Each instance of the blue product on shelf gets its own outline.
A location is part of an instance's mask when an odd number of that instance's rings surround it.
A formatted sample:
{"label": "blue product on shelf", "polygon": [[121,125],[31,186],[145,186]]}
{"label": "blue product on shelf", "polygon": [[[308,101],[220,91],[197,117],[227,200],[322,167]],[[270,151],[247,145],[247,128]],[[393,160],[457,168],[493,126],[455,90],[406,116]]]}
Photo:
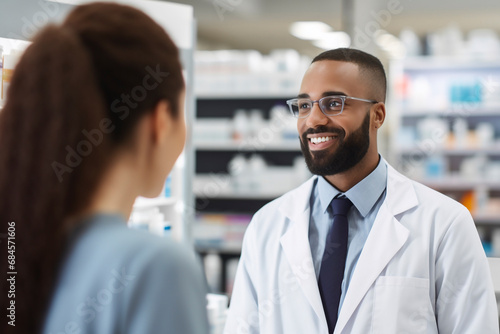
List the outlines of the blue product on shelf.
{"label": "blue product on shelf", "polygon": [[446,165],[445,161],[443,157],[438,155],[433,155],[435,156],[430,156],[427,160],[426,167],[425,172],[426,170],[426,177],[434,179],[438,178],[442,178],[444,177],[446,172],[445,169],[445,165]]}
{"label": "blue product on shelf", "polygon": [[480,81],[476,81],[473,83],[468,83],[460,82],[456,84],[452,84],[450,87],[450,101],[453,103],[462,103],[466,102],[471,103],[477,103],[482,102],[482,87]]}
{"label": "blue product on shelf", "polygon": [[450,101],[453,103],[461,102],[460,86],[454,84],[450,86]]}
{"label": "blue product on shelf", "polygon": [[163,228],[163,236],[168,237],[170,237],[172,232],[171,227],[171,225],[166,224]]}
{"label": "blue product on shelf", "polygon": [[171,174],[169,174],[166,180],[164,190],[164,196],[167,197],[171,197],[171,190],[172,178]]}
{"label": "blue product on shelf", "polygon": [[481,102],[482,93],[481,84],[477,81],[473,84],[472,84],[464,86],[464,89],[462,99],[463,102]]}
{"label": "blue product on shelf", "polygon": [[492,256],[493,252],[492,245],[490,242],[482,241],[482,245],[486,255],[487,256],[489,257]]}

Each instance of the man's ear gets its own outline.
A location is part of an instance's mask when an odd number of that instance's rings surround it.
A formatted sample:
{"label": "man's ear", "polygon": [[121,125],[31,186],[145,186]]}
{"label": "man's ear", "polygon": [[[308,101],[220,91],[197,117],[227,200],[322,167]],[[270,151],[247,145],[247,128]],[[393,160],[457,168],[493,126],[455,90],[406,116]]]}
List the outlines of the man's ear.
{"label": "man's ear", "polygon": [[172,115],[169,102],[165,100],[160,100],[156,105],[153,110],[151,114],[151,123],[150,121],[151,129],[151,138],[154,144],[160,144],[167,140],[168,135],[171,131],[173,126],[173,122]]}
{"label": "man's ear", "polygon": [[372,118],[372,126],[377,129],[381,127],[384,123],[386,114],[385,105],[383,102],[379,102],[374,106],[373,111],[374,109],[374,114]]}

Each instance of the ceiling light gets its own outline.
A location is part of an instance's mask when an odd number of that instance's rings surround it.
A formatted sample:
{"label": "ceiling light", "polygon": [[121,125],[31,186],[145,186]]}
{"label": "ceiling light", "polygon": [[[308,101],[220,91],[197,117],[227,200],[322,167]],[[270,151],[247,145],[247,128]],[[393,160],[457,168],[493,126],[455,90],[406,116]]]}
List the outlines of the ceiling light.
{"label": "ceiling light", "polygon": [[397,37],[382,30],[380,30],[375,33],[375,41],[378,46],[383,50],[387,52],[391,58],[400,59],[404,58],[406,54],[406,48],[404,45]]}
{"label": "ceiling light", "polygon": [[342,31],[332,32],[324,33],[321,38],[313,42],[316,47],[327,50],[338,48],[346,47],[350,47],[351,41],[350,36],[346,33]]}
{"label": "ceiling light", "polygon": [[323,22],[317,21],[297,21],[290,25],[289,31],[292,35],[298,38],[306,40],[315,40],[322,37],[321,36],[325,33],[329,32],[333,29],[329,25]]}

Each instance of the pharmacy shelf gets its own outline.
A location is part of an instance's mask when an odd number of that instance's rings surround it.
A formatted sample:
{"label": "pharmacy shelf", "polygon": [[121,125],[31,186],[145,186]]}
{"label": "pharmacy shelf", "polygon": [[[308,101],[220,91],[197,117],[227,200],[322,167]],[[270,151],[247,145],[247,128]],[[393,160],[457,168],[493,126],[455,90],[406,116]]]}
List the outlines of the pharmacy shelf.
{"label": "pharmacy shelf", "polygon": [[475,70],[496,69],[500,67],[500,61],[490,60],[483,61],[480,59],[463,58],[449,57],[444,57],[435,56],[433,57],[411,57],[406,60],[404,64],[405,71],[416,71],[421,72],[429,71],[433,72],[437,70],[451,71],[462,70]]}
{"label": "pharmacy shelf", "polygon": [[168,197],[148,198],[138,197],[135,202],[134,205],[134,209],[145,209],[162,206],[168,206],[173,205],[177,202],[176,198],[172,197]]}
{"label": "pharmacy shelf", "polygon": [[[500,100],[497,93],[500,82],[500,61],[428,57],[418,57],[392,63],[390,74],[391,90],[396,94],[390,95],[392,108],[399,111],[399,119],[394,125],[392,145],[393,159],[402,165],[396,167],[408,171],[409,176],[421,183],[456,199],[461,199],[465,204],[471,196],[474,200],[482,199],[486,193],[485,206],[489,211],[481,213],[472,212],[475,223],[480,226],[487,226],[486,231],[482,237],[484,242],[490,242],[493,230],[500,227],[500,213],[494,212],[493,208],[499,200],[500,180],[492,175],[490,177],[478,169],[473,175],[466,175],[459,172],[467,161],[477,156],[483,156],[487,159],[481,162],[481,169],[490,171],[490,164],[498,164],[500,155],[500,140],[498,136],[500,128]],[[448,131],[441,146],[436,142],[426,144],[421,126],[426,118],[435,118],[447,123]],[[480,146],[478,128],[479,124],[490,124],[494,129],[494,140],[486,146]],[[466,143],[462,146],[457,145],[454,123],[458,119],[465,121],[467,128]],[[425,175],[441,168],[447,171],[443,177]],[[407,131],[402,137],[399,131],[403,126]],[[404,139],[406,146],[400,145],[400,139]],[[495,173],[496,167],[492,165],[491,174]],[[413,133],[414,138],[410,138],[410,129]],[[439,163],[433,158],[439,158]]]}
{"label": "pharmacy shelf", "polygon": [[229,94],[226,92],[213,92],[209,94],[205,93],[197,93],[197,98],[207,100],[230,99],[236,99],[234,100],[243,99],[280,99],[284,100],[290,99],[295,97],[298,91],[282,92],[276,92],[268,91],[266,92],[255,92],[243,94]]}
{"label": "pharmacy shelf", "polygon": [[[291,115],[272,112],[276,108],[286,108],[286,100],[296,96],[297,90],[290,91],[286,90],[277,91],[272,89],[263,92],[261,87],[259,92],[226,92],[197,92],[197,122],[194,127],[193,145],[196,165],[195,172],[192,182],[196,214],[245,214],[250,217],[270,201],[282,195],[296,186],[302,179],[295,162],[297,157],[301,155],[300,144],[296,130],[296,122]],[[222,236],[210,231],[200,231],[198,226],[193,229],[193,237],[195,248],[200,255],[218,254],[222,261],[221,284],[220,291],[225,292],[227,274],[226,267],[228,262],[239,258],[244,231],[235,231],[235,226],[221,224],[225,230]],[[248,137],[245,131],[237,131],[234,120],[237,110],[245,110],[250,116],[253,111],[259,110],[263,113],[259,127],[249,127]],[[259,170],[251,162],[256,154],[265,161],[265,170]],[[242,178],[232,167],[231,162],[238,156],[242,166]],[[239,142],[233,140],[233,133],[247,138]]]}
{"label": "pharmacy shelf", "polygon": [[485,225],[491,225],[500,226],[500,214],[473,214],[473,218],[476,223],[476,224]]}
{"label": "pharmacy shelf", "polygon": [[[490,156],[500,156],[500,145],[494,145],[496,146],[481,148],[477,147],[459,148],[437,148],[433,153],[437,154],[441,154],[449,156],[468,156],[473,155],[484,154]],[[404,155],[417,154],[422,152],[422,149],[417,146],[413,147],[403,148],[396,148],[395,151],[400,154]]]}
{"label": "pharmacy shelf", "polygon": [[197,240],[194,242],[196,251],[203,253],[217,252],[218,253],[240,255],[242,247],[242,242],[230,242],[232,243],[224,242],[213,242],[201,240]]}
{"label": "pharmacy shelf", "polygon": [[484,107],[480,106],[474,107],[467,109],[461,109],[450,106],[450,109],[432,110],[405,110],[401,113],[401,117],[427,117],[431,116],[456,118],[454,117],[465,118],[481,117],[498,116],[500,113],[500,106],[490,107]]}
{"label": "pharmacy shelf", "polygon": [[194,145],[196,148],[196,150],[213,151],[242,151],[246,152],[259,151],[300,151],[300,144],[298,140],[281,141],[273,143],[260,143],[258,140],[245,142],[225,141],[195,141]]}
{"label": "pharmacy shelf", "polygon": [[463,178],[450,176],[446,177],[434,180],[435,179],[425,179],[417,180],[421,183],[429,187],[437,190],[452,191],[463,191],[472,190],[478,187],[482,186],[492,191],[500,191],[500,181],[480,180],[464,180]]}
{"label": "pharmacy shelf", "polygon": [[201,190],[195,186],[194,193],[195,197],[210,199],[227,199],[250,200],[262,200],[260,199],[270,200],[274,199],[284,194],[287,190],[281,191],[270,191],[266,192],[258,191],[252,191],[242,192],[236,191],[231,188],[216,188],[216,190],[208,192]]}
{"label": "pharmacy shelf", "polygon": [[283,193],[273,192],[261,192],[249,193],[251,192],[245,193],[239,193],[229,190],[221,191],[214,195],[206,195],[201,192],[194,192],[195,196],[210,199],[229,199],[252,200],[259,200],[264,199],[271,200],[283,195]]}
{"label": "pharmacy shelf", "polygon": [[302,180],[293,174],[293,172],[288,173],[282,168],[275,168],[269,167],[266,174],[263,171],[260,177],[263,182],[259,184],[245,182],[252,182],[252,177],[246,181],[232,178],[230,174],[196,174],[193,183],[193,192],[197,198],[212,199],[260,200],[272,200],[282,195],[301,184]]}

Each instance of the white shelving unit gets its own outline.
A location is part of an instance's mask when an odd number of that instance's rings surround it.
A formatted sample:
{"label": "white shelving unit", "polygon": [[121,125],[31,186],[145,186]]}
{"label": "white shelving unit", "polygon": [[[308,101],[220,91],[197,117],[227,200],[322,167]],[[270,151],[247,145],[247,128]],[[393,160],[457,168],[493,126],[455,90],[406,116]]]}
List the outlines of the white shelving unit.
{"label": "white shelving unit", "polygon": [[263,151],[296,151],[300,150],[299,139],[296,140],[291,140],[281,141],[276,143],[264,144],[255,144],[250,141],[248,142],[243,142],[227,141],[223,142],[219,141],[198,141],[193,144],[198,150],[229,151],[240,151],[244,152]]}
{"label": "white shelving unit", "polygon": [[[465,148],[436,148],[435,152],[442,155],[451,156],[471,156],[479,154],[482,154],[490,156],[500,156],[500,145],[494,145],[494,146],[483,148],[478,147],[474,148],[473,147]],[[397,149],[397,154],[411,154],[417,151],[419,148],[417,145],[412,147],[402,148]]]}
{"label": "white shelving unit", "polygon": [[[391,161],[396,168],[422,183],[463,202],[470,210],[477,225],[490,231],[500,227],[500,178],[494,177],[500,166],[500,62],[469,59],[455,59],[420,57],[391,64],[390,78],[392,95],[388,115],[393,135]],[[494,130],[488,144],[483,143],[478,129],[485,124]],[[472,171],[470,161],[477,158],[480,161]],[[485,243],[489,242],[490,234],[487,232]]]}
{"label": "white shelving unit", "polygon": [[430,187],[438,190],[447,191],[465,191],[474,189],[478,187],[486,187],[493,191],[500,191],[500,181],[496,180],[479,180],[473,181],[469,180],[465,180],[458,176],[452,176],[441,179],[437,179],[423,178],[418,181]]}
{"label": "white shelving unit", "polygon": [[421,109],[409,110],[405,111],[405,117],[414,117],[437,116],[448,116],[459,115],[465,118],[478,117],[482,117],[497,116],[500,105],[496,106],[484,106],[478,107],[472,112],[458,108],[454,110],[452,109],[430,109],[432,110]]}
{"label": "white shelving unit", "polygon": [[[260,207],[294,187],[301,181],[301,176],[290,176],[294,161],[301,153],[295,122],[287,112],[271,109],[277,105],[287,108],[285,101],[297,95],[303,74],[312,60],[298,54],[296,50],[279,50],[264,56],[255,51],[224,50],[215,52],[201,51],[197,54],[196,76],[197,108],[195,141],[193,146],[195,153],[195,174],[193,185],[198,219],[195,225],[195,246],[199,253],[212,259],[215,252],[222,262],[222,273],[215,274],[223,279],[215,290],[230,293],[231,285],[234,275],[234,262],[239,258],[244,231],[252,216]],[[242,109],[248,112],[250,134],[242,135],[241,126],[242,112],[235,112]],[[249,163],[242,173],[235,172],[234,165],[245,160]],[[259,109],[264,117],[253,118],[255,109]],[[246,176],[246,180],[240,179],[238,175]]]}
{"label": "white shelving unit", "polygon": [[[275,192],[267,191],[269,192],[247,193],[236,193],[230,189],[226,189],[217,194],[209,197],[212,199],[227,199],[250,200],[266,200],[270,201],[282,195],[284,192]],[[195,192],[195,195],[199,195],[204,196],[204,193]]]}
{"label": "white shelving unit", "polygon": [[175,205],[175,203],[179,200],[173,197],[169,197],[149,198],[140,197],[138,198],[137,198],[134,204],[134,209],[138,209],[155,207],[166,206]]}
{"label": "white shelving unit", "polygon": [[[198,175],[195,180],[193,190],[194,188],[194,195],[198,197],[203,197],[213,199],[228,199],[251,200],[271,200],[280,196],[289,189],[278,186],[280,185],[276,182],[277,185],[271,189],[256,191],[250,191],[236,190],[232,184],[230,175],[219,175],[219,181],[215,180],[210,176]],[[216,188],[211,191],[209,186],[213,184],[217,184]]]}
{"label": "white shelving unit", "polygon": [[484,214],[474,214],[474,211],[473,213],[474,218],[475,216],[475,220],[481,222],[481,224],[487,225],[498,226],[499,215],[498,217],[498,215],[488,214],[490,215]]}
{"label": "white shelving unit", "polygon": [[[196,171],[193,183],[193,191],[196,199],[198,219],[194,227],[194,234],[200,238],[195,240],[195,246],[200,255],[217,254],[221,261],[222,272],[220,276],[222,280],[215,292],[226,292],[226,283],[234,278],[227,268],[232,266],[227,264],[239,258],[244,231],[252,216],[261,206],[295,187],[301,182],[300,178],[294,176],[292,167],[294,158],[302,155],[297,134],[292,134],[295,128],[275,126],[279,131],[274,132],[264,140],[260,140],[257,135],[233,140],[233,118],[237,109],[249,110],[258,109],[262,111],[264,118],[260,129],[273,129],[270,118],[272,106],[279,105],[285,106],[285,101],[293,96],[297,92],[282,92],[277,95],[264,92],[247,94],[230,94],[223,96],[219,93],[197,98],[197,117],[198,125],[205,122],[203,129],[213,129],[211,122],[220,122],[223,133],[212,133],[215,138],[211,138],[210,133],[198,134],[199,138],[194,140],[194,149],[196,156]],[[230,161],[236,156],[244,157],[249,161],[253,155],[259,155],[267,164],[263,173],[258,175],[258,185],[253,184],[257,178],[249,169],[241,174],[249,177],[250,184],[237,179],[229,170]],[[283,120],[294,122],[291,115]]]}

